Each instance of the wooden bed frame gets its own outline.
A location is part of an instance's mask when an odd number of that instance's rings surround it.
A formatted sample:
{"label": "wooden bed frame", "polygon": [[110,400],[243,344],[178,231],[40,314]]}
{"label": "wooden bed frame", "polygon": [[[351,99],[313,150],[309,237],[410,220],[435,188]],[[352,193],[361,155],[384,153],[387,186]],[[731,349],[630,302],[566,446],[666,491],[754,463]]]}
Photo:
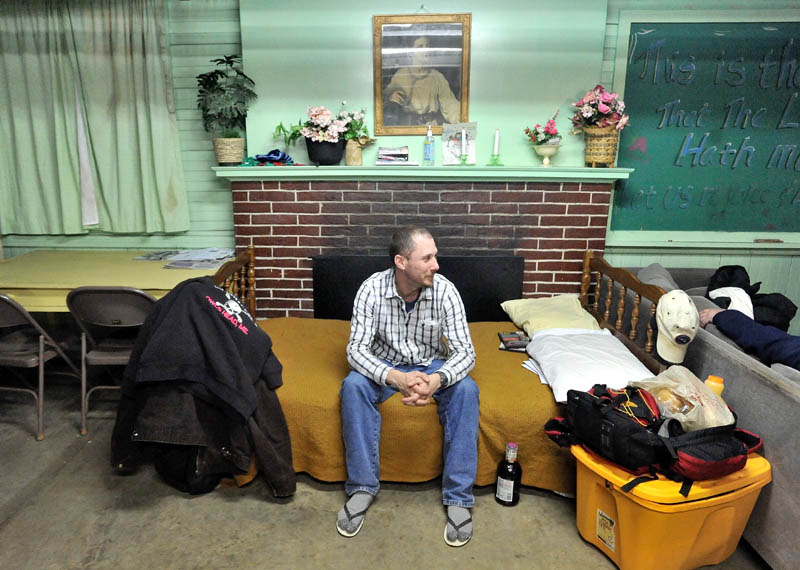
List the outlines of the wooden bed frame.
{"label": "wooden bed frame", "polygon": [[[563,492],[575,492],[575,461],[565,448],[560,448],[547,438],[542,426],[552,417],[565,414],[563,406],[554,401],[551,389],[522,366],[528,355],[498,350],[497,333],[515,328],[504,313],[494,320],[471,319],[469,325],[477,356],[475,368],[470,374],[481,390],[481,405],[476,486],[490,485],[496,480],[496,464],[503,455],[506,441],[517,441],[520,446],[520,463],[523,467],[523,485]],[[350,327],[348,316],[333,318],[282,317],[258,320],[259,326],[271,337],[274,352],[283,365],[283,384],[277,391],[291,435],[294,469],[326,482],[343,481],[346,477],[339,405],[339,388],[349,369],[345,353]],[[663,294],[662,290],[645,285],[628,271],[611,267],[601,258],[587,251],[580,294],[584,305],[602,325],[613,330],[620,340],[655,374],[660,366],[652,354],[654,324],[649,323],[655,312],[648,305]],[[441,430],[435,406],[408,409],[396,397],[381,403],[381,477],[382,481],[413,482],[427,481],[441,475]],[[347,274],[366,262],[356,256],[345,256],[334,263],[333,276]],[[463,283],[465,304],[472,298],[487,304],[498,305],[498,291],[492,299],[483,299],[483,288]],[[247,299],[254,297],[250,279],[242,279],[240,273],[238,294]],[[241,255],[238,262],[223,269],[252,272],[252,261]],[[334,303],[341,307],[351,302],[356,291],[345,285],[338,286],[349,291],[346,299],[337,294]],[[406,435],[410,432],[431,434],[424,445]],[[496,284],[494,273],[477,271],[473,267],[470,273],[483,275]],[[635,326],[623,326],[629,315],[639,319]],[[337,280],[327,281],[324,277],[319,282],[337,288]],[[327,316],[328,306],[314,307]],[[650,333],[636,334],[646,326],[650,327]],[[649,349],[639,346],[641,342],[651,345]],[[512,279],[521,283],[521,274]],[[218,278],[226,278],[225,271]]]}
{"label": "wooden bed frame", "polygon": [[256,299],[255,292],[255,258],[254,249],[252,245],[239,252],[235,258],[222,265],[213,276],[214,283],[223,288],[238,299],[248,310],[255,320]]}
{"label": "wooden bed frame", "polygon": [[653,355],[655,344],[656,325],[655,316],[658,301],[665,292],[661,287],[641,282],[633,273],[625,269],[613,267],[600,256],[596,256],[592,250],[587,250],[584,254],[580,294],[581,305],[596,318],[601,327],[610,329],[641,362],[656,375],[665,368]]}

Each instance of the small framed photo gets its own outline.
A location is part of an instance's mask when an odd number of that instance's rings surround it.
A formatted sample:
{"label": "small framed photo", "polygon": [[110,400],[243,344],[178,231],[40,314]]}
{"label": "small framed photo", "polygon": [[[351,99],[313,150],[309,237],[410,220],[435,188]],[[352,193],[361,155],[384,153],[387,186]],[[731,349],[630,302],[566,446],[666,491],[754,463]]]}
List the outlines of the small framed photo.
{"label": "small framed photo", "polygon": [[373,17],[373,45],[375,116],[375,135],[403,135],[426,134],[429,124],[435,134],[441,134],[443,124],[468,122],[471,14],[416,14],[412,15],[382,15]]}
{"label": "small framed photo", "polygon": [[442,138],[442,165],[457,165],[462,164],[462,157],[466,157],[464,164],[472,165],[476,164],[476,154],[477,122],[466,122],[468,123],[446,124],[443,127]]}

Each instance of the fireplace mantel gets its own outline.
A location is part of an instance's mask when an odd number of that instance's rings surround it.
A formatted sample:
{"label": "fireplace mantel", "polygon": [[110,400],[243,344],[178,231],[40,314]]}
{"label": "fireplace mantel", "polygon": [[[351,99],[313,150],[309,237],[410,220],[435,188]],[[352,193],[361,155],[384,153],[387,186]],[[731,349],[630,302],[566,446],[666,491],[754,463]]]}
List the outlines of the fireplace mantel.
{"label": "fireplace mantel", "polygon": [[608,183],[628,178],[633,169],[629,168],[538,167],[464,167],[364,166],[360,167],[336,166],[306,166],[262,167],[213,167],[217,177],[225,178],[231,181],[276,180],[330,181],[335,180],[362,181],[389,181],[393,180],[438,182],[459,181],[487,182],[500,181],[584,182],[591,183]]}

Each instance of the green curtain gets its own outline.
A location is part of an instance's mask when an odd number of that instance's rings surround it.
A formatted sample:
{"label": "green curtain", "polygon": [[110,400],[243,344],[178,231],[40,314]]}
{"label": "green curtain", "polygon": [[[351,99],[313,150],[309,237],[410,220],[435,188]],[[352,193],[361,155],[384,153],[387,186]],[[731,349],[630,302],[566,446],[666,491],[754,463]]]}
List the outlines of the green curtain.
{"label": "green curtain", "polygon": [[[97,229],[114,233],[149,233],[186,231],[189,227],[188,207],[183,177],[165,31],[166,17],[163,0],[70,0],[66,2],[39,0],[3,0],[0,15],[0,48],[3,54],[0,82],[5,84],[6,98],[23,108],[29,100],[31,121],[18,121],[16,112],[6,113],[8,129],[14,137],[2,136],[0,151],[6,158],[17,140],[26,139],[26,152],[36,160],[0,158],[2,172],[16,182],[7,186],[0,180],[0,203],[19,203],[21,209],[10,216],[0,212],[0,233],[32,233],[66,234],[86,231],[81,220]],[[44,77],[18,83],[10,81],[23,73],[27,76],[29,66],[21,62],[31,58],[48,62],[37,66]],[[36,29],[43,29],[46,36],[57,36],[61,49],[53,49],[52,41],[35,43]],[[80,135],[85,135],[86,165],[82,177],[78,157]],[[57,145],[58,151],[52,165],[40,170],[40,158]],[[58,129],[48,124],[41,128],[39,116],[56,116]],[[48,84],[55,82],[58,77],[58,88],[46,88],[38,95],[39,83]],[[41,209],[58,213],[43,221],[38,213]],[[6,53],[5,43],[17,45],[16,55]],[[96,203],[97,212],[86,211]],[[81,211],[81,189],[85,195]]]}
{"label": "green curtain", "polygon": [[83,232],[77,143],[76,82],[70,57],[71,41],[62,9],[56,3],[36,1],[2,1],[0,5],[0,234],[74,234]]}

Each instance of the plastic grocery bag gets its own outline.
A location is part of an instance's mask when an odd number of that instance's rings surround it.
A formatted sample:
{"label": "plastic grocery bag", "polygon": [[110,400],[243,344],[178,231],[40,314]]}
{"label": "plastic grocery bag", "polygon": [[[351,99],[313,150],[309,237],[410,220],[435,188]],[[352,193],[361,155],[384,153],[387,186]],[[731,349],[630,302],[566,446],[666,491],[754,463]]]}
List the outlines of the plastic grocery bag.
{"label": "plastic grocery bag", "polygon": [[658,404],[662,417],[678,419],[685,431],[690,431],[733,424],[735,420],[733,414],[721,398],[712,391],[688,369],[679,365],[672,365],[658,376],[636,381],[631,381],[630,385],[646,389],[654,396]]}

